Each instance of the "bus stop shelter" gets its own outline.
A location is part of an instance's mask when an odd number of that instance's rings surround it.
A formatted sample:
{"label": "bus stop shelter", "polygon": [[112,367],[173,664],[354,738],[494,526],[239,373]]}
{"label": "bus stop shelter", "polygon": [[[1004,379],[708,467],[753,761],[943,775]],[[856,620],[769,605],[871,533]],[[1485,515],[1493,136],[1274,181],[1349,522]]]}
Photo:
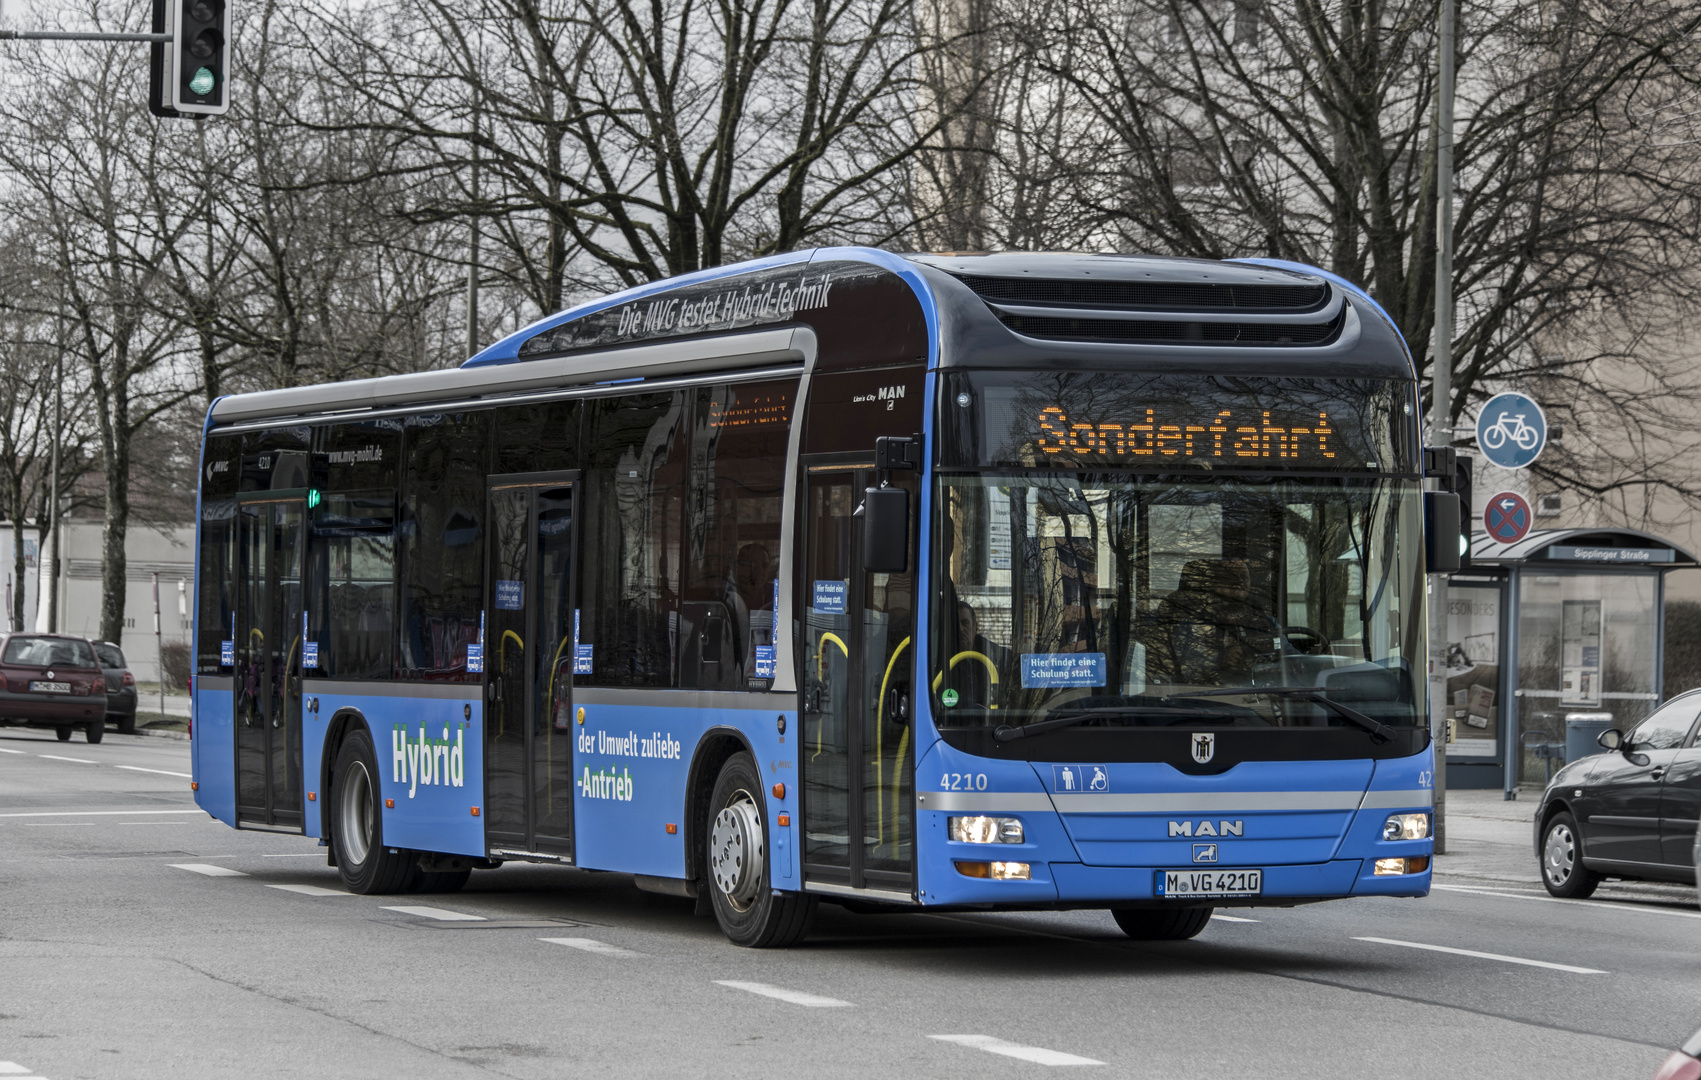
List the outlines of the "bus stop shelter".
{"label": "bus stop shelter", "polygon": [[1450,576],[1447,586],[1446,713],[1452,722],[1446,753],[1448,788],[1502,789],[1513,799],[1519,784],[1540,784],[1568,760],[1596,750],[1594,737],[1607,727],[1629,728],[1662,701],[1665,573],[1698,566],[1694,555],[1663,538],[1634,529],[1535,529],[1515,543],[1501,544],[1484,531],[1474,532],[1470,566]]}

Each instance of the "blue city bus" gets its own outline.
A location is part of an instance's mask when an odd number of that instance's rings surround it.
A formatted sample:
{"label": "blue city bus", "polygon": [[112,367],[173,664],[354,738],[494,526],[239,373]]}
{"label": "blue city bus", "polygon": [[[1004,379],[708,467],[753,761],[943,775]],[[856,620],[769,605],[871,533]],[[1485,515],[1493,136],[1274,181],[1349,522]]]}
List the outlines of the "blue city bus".
{"label": "blue city bus", "polygon": [[844,247],[788,254],[644,285],[538,321],[449,370],[221,397],[209,408],[200,469],[192,772],[198,804],[231,827],[315,836],[354,893],[444,892],[515,859],[633,875],[637,888],[695,898],[737,945],[782,947],[801,939],[822,900],[861,910],[1108,909],[1132,938],[1191,938],[1217,907],[1287,906],[1349,896],[1425,896],[1430,888],[1432,755],[1425,697],[1425,554],[1418,382],[1409,352],[1384,312],[1350,283],[1303,266],[1077,254],[910,255]]}

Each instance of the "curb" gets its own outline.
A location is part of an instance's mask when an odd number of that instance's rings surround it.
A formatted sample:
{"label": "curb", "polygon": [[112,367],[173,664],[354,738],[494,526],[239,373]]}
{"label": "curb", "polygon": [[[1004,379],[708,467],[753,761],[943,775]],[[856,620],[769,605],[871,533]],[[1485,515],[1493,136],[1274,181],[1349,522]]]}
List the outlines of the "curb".
{"label": "curb", "polygon": [[170,739],[178,741],[188,741],[192,738],[188,733],[168,730],[155,730],[139,729],[132,734],[139,736]]}

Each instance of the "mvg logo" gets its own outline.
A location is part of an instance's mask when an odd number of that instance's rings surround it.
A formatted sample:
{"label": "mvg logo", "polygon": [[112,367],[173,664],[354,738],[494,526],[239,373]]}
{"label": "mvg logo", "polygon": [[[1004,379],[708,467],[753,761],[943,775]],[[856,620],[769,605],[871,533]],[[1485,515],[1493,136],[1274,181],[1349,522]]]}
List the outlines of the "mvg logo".
{"label": "mvg logo", "polygon": [[1243,820],[1219,820],[1214,827],[1210,821],[1201,821],[1196,824],[1190,821],[1172,821],[1168,821],[1168,837],[1196,837],[1243,836]]}
{"label": "mvg logo", "polygon": [[420,784],[464,787],[464,739],[462,730],[456,730],[451,743],[449,727],[444,726],[441,739],[429,739],[422,725],[416,741],[410,738],[405,727],[398,725],[393,731],[393,781],[398,784],[409,784],[408,798],[413,798]]}

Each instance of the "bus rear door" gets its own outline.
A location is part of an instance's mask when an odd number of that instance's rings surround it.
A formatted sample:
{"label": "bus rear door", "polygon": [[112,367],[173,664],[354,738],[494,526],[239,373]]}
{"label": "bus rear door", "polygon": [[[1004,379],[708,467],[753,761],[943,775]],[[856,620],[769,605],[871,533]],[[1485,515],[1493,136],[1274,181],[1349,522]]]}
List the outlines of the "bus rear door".
{"label": "bus rear door", "polygon": [[486,601],[483,658],[485,678],[485,828],[489,849],[550,854],[571,859],[573,852],[573,765],[574,713],[571,688],[576,650],[575,473],[498,475],[490,478]]}
{"label": "bus rear door", "polygon": [[235,650],[236,812],[239,826],[302,828],[302,650],[305,638],[303,614],[306,506],[303,494],[241,500],[237,517],[237,581]]}

